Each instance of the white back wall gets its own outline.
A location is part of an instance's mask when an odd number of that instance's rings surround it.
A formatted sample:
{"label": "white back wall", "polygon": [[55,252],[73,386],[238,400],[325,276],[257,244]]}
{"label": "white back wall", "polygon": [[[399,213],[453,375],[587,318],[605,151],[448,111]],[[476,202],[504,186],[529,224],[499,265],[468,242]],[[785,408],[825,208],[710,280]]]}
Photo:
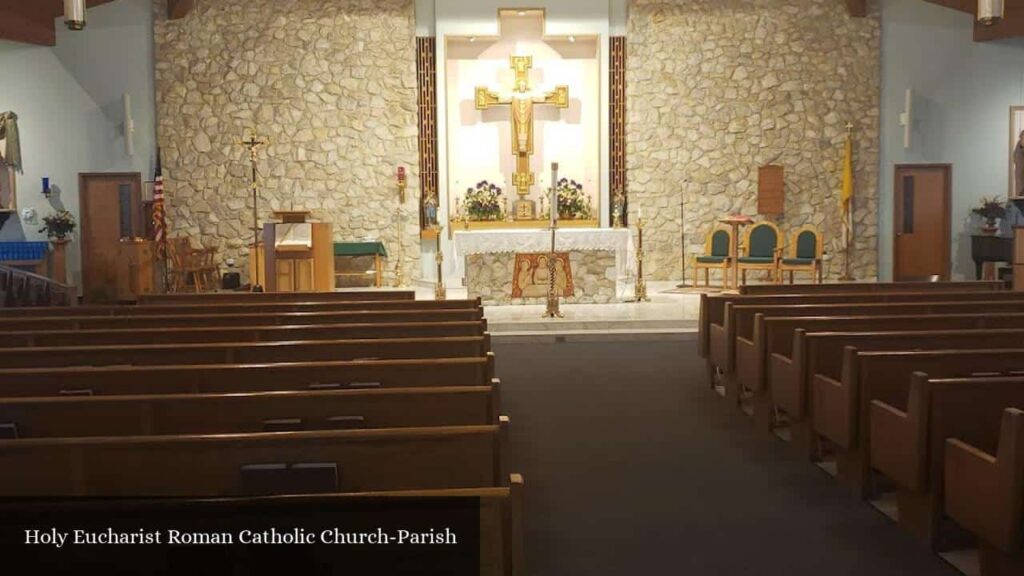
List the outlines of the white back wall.
{"label": "white back wall", "polygon": [[[608,84],[609,59],[608,38],[611,31],[613,5],[618,7],[616,13],[624,20],[625,0],[604,1],[586,0],[436,0],[432,3],[428,0],[417,2],[417,33],[433,31],[437,38],[438,87],[445,87],[448,83],[444,64],[448,59],[444,39],[448,36],[496,36],[500,35],[498,15],[499,9],[544,9],[546,13],[546,34],[554,36],[597,36],[599,40],[600,82],[600,172],[603,176],[607,172],[608,142],[605,136],[608,132]],[[446,131],[441,128],[438,141],[439,189],[442,204],[439,211],[439,221],[446,222],[453,207],[444,200],[453,190],[448,171],[450,149]],[[438,92],[438,127],[448,126],[447,103],[443,91]],[[450,274],[453,269],[451,243],[445,233],[441,244],[446,256],[445,270]],[[600,206],[608,206],[608,178],[601,178]],[[424,256],[422,262],[424,277],[434,278],[433,259]],[[432,242],[423,244],[424,254],[430,254],[433,249]],[[607,214],[602,214],[602,225],[608,225]]]}

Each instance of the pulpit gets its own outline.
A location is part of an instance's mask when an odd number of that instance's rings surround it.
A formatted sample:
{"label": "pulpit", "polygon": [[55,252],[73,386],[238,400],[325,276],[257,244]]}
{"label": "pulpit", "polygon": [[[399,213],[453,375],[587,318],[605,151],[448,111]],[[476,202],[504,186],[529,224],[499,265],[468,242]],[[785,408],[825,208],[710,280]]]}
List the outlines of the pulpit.
{"label": "pulpit", "polygon": [[250,251],[250,271],[259,270],[259,283],[269,292],[328,292],[334,290],[334,250],[332,225],[328,223],[308,222],[309,212],[274,212],[274,217],[280,221],[266,223],[263,228],[262,241],[255,251]]}

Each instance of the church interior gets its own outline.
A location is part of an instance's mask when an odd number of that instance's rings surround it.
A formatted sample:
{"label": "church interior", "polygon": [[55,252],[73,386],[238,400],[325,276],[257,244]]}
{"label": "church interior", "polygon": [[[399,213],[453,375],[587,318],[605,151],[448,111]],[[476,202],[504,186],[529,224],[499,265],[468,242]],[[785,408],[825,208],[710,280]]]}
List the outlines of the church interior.
{"label": "church interior", "polygon": [[626,574],[1024,576],[1024,0],[0,0],[0,550],[40,574],[70,574],[103,563],[119,574],[424,574],[510,576],[609,576]]}

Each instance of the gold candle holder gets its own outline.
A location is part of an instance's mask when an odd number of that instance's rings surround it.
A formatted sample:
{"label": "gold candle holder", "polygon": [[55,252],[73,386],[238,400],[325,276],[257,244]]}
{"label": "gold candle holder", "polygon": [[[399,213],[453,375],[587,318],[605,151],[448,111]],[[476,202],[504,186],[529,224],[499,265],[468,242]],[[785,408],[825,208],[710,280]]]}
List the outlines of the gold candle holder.
{"label": "gold candle holder", "polygon": [[444,259],[441,244],[441,231],[444,227],[439,225],[435,227],[437,232],[436,239],[436,252],[435,259],[437,270],[437,277],[435,285],[435,300],[446,300],[446,288],[444,283],[443,270],[443,263]]}
{"label": "gold candle holder", "polygon": [[399,288],[404,287],[404,275],[403,270],[404,252],[404,248],[402,240],[402,236],[404,216],[400,208],[396,208],[396,217],[398,230],[396,242],[397,243],[394,287]]}
{"label": "gold candle holder", "polygon": [[643,241],[644,221],[642,216],[638,216],[637,221],[638,243],[638,247],[636,255],[637,269],[637,273],[635,287],[634,302],[649,302],[646,283],[644,276],[643,268],[644,252]]}

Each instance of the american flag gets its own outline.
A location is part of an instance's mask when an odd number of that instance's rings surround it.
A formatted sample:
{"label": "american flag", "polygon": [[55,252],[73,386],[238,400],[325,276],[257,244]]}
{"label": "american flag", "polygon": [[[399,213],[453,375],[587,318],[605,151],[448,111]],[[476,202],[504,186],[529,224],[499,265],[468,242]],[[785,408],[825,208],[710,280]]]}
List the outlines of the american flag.
{"label": "american flag", "polygon": [[154,235],[158,258],[165,259],[167,255],[166,230],[166,223],[164,199],[164,191],[160,153],[158,149],[154,180],[152,215]]}

